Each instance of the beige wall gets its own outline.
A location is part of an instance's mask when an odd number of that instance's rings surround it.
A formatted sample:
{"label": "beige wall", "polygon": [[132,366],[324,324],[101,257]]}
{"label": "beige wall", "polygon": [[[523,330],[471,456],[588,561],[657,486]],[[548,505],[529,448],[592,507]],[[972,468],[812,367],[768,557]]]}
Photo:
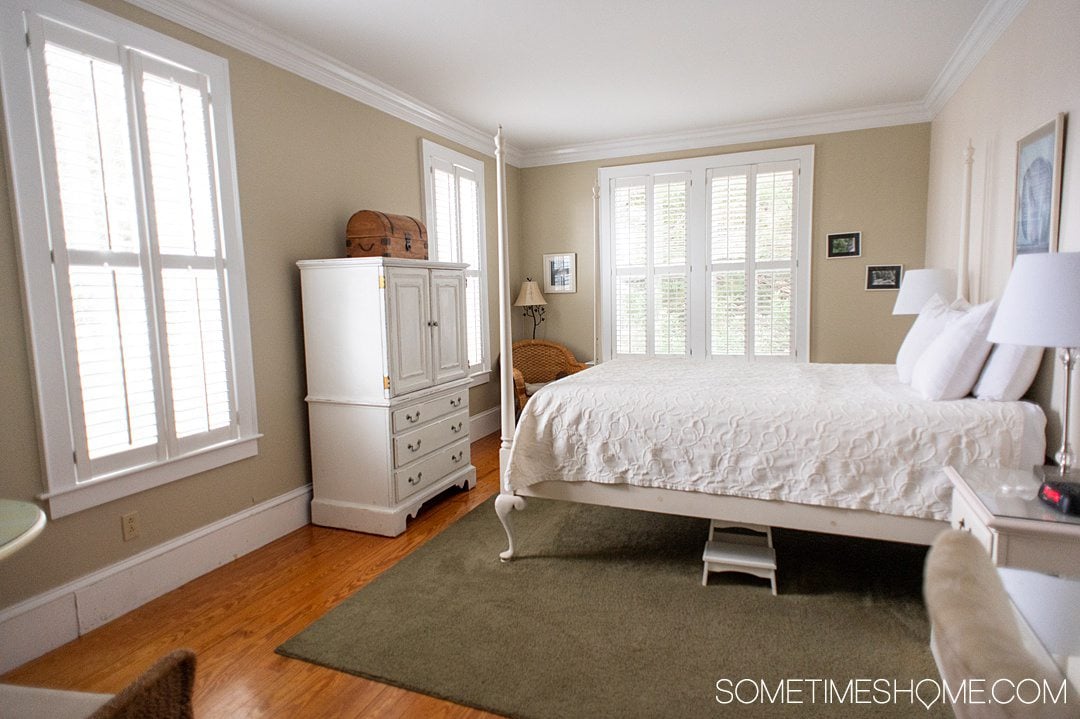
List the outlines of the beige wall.
{"label": "beige wall", "polygon": [[[960,214],[963,172],[962,151],[970,139],[974,148],[970,266],[971,296],[979,301],[999,298],[1012,265],[1016,141],[1062,112],[1069,113],[1066,132],[1060,232],[1060,249],[1080,252],[1080,112],[1080,11],[1075,0],[1041,0],[1029,3],[955,93],[932,123],[926,259],[929,266],[957,268],[958,264]],[[1061,373],[1055,370],[1048,352],[1034,394],[1049,413],[1048,445],[1052,454],[1060,442]],[[1080,422],[1074,409],[1080,405],[1080,395],[1073,394],[1073,445],[1080,443]]]}
{"label": "beige wall", "polygon": [[[51,522],[41,537],[4,563],[0,607],[7,606],[310,482],[298,273],[294,263],[298,259],[343,256],[345,221],[357,209],[372,208],[419,217],[422,213],[419,141],[426,136],[473,156],[480,155],[232,49],[117,1],[99,0],[96,5],[225,57],[230,64],[241,211],[243,225],[260,432],[259,456]],[[0,184],[0,395],[4,399],[0,432],[0,496],[30,500],[44,489],[22,304],[8,191],[7,161],[4,156]],[[497,246],[494,160],[486,157],[487,237],[493,265]],[[134,510],[140,513],[142,538],[122,543],[119,515]],[[474,413],[497,405],[497,381],[473,390],[471,401]],[[493,309],[498,285],[494,272],[489,284]],[[492,346],[497,346],[497,322],[493,316]],[[513,192],[518,175],[511,172],[509,184]]]}
{"label": "beige wall", "polygon": [[[578,293],[547,296],[547,319],[536,336],[566,343],[579,358],[593,358],[593,291],[594,255],[592,190],[599,167],[806,144],[815,145],[811,300],[811,361],[891,363],[913,318],[891,316],[895,292],[868,292],[864,290],[866,264],[901,264],[908,268],[923,267],[930,125],[917,124],[665,154],[521,169],[521,255],[511,282],[515,292],[526,275],[540,277],[543,254],[572,251],[578,253]],[[826,260],[824,244],[827,232],[862,231],[863,257]],[[521,337],[523,323],[517,317],[514,332]]]}

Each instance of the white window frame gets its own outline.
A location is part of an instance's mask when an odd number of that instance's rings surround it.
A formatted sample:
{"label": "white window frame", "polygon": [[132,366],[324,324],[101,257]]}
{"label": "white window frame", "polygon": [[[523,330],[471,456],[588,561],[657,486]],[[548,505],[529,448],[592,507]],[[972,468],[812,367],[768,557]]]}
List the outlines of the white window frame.
{"label": "white window frame", "polygon": [[[25,310],[29,329],[46,489],[38,498],[47,500],[50,516],[57,518],[258,454],[258,436],[251,340],[239,209],[227,61],[222,58],[74,0],[17,0],[0,4],[0,90],[3,100]],[[179,442],[165,460],[158,457],[91,476],[80,474],[73,428],[81,427],[82,418],[74,415],[81,406],[69,396],[76,368],[69,366],[75,350],[64,342],[62,324],[71,321],[71,306],[63,302],[55,267],[48,194],[55,191],[41,159],[48,155],[38,141],[51,137],[51,128],[39,126],[35,103],[45,102],[43,92],[35,100],[34,83],[42,83],[30,52],[42,52],[34,30],[44,18],[105,39],[120,46],[123,52],[135,51],[209,78],[212,94],[211,109],[219,221],[226,267],[224,293],[228,308],[228,335],[236,419],[236,432],[213,445],[188,450]]]}
{"label": "white window frame", "polygon": [[[797,164],[796,190],[798,199],[796,237],[794,285],[794,360],[803,362],[809,361],[811,252],[814,146],[805,145],[781,148],[600,168],[598,174],[600,193],[601,337],[601,359],[606,360],[615,358],[614,284],[612,195],[616,180],[646,176],[649,186],[655,176],[688,173],[691,179],[687,218],[689,274],[689,304],[687,311],[690,357],[711,357],[709,337],[708,277],[710,264],[708,235],[709,211],[708,193],[710,172],[738,166],[793,162]],[[748,355],[752,360],[765,361],[773,359],[752,354],[752,334],[748,333]]]}
{"label": "white window frame", "polygon": [[[489,310],[487,281],[488,275],[486,228],[486,214],[484,162],[426,139],[421,139],[422,183],[424,207],[424,221],[428,231],[429,243],[429,258],[437,258],[439,241],[435,221],[433,176],[435,163],[439,161],[464,168],[473,173],[477,182],[479,253],[479,269],[466,272],[466,281],[478,281],[481,322],[480,334],[481,348],[481,363],[470,365],[469,372],[473,386],[489,382],[491,375],[491,354]],[[461,262],[461,246],[453,249],[454,262]]]}

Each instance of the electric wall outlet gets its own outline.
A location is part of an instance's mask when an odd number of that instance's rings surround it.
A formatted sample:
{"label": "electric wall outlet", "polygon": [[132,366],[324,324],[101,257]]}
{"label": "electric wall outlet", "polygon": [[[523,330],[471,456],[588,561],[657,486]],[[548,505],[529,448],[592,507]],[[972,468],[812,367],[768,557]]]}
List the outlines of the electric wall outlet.
{"label": "electric wall outlet", "polygon": [[122,526],[122,533],[123,541],[129,541],[138,537],[140,533],[139,530],[139,521],[138,512],[131,512],[121,516]]}

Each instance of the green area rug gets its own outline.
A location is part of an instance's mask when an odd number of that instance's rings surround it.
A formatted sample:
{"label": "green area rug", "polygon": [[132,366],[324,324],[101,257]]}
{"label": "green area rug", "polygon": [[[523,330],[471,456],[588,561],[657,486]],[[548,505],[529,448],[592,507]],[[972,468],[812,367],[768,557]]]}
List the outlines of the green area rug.
{"label": "green area rug", "polygon": [[[928,648],[929,630],[920,593],[925,548],[789,531],[776,533],[780,597],[771,596],[767,581],[736,574],[711,575],[709,586],[701,586],[701,555],[709,524],[703,520],[531,499],[525,511],[514,513],[519,557],[508,564],[498,561],[506,539],[489,500],[277,649],[281,654],[511,717],[861,717],[952,716],[948,706],[912,704],[910,695],[843,694],[844,690],[871,686],[853,680],[886,680],[902,687],[939,677]],[[772,692],[783,681],[787,697],[765,696],[760,687]],[[839,693],[825,695],[827,679]]]}

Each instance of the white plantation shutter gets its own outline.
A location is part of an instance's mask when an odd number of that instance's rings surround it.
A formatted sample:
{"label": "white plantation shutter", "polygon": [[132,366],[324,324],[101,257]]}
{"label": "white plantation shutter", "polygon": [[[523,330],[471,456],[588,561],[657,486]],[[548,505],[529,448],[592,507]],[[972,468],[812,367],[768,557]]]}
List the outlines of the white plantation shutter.
{"label": "white plantation shutter", "polygon": [[[21,191],[16,199],[45,446],[50,512],[56,517],[256,453],[257,449],[246,303],[229,134],[227,66],[219,59],[91,8],[58,0],[37,0],[41,15],[6,5],[1,9],[5,28],[25,26],[26,39],[15,47],[4,30],[4,106],[33,105],[37,112],[6,115],[13,148],[13,174]],[[216,81],[221,105],[214,107],[210,90]],[[69,409],[62,417],[56,410],[60,396]],[[241,402],[251,415],[240,425]],[[223,205],[222,176],[229,202]],[[173,54],[180,64],[163,60]]]}
{"label": "white plantation shutter", "polygon": [[170,440],[185,451],[228,439],[235,431],[235,413],[230,381],[226,305],[223,295],[225,266],[217,223],[216,193],[211,168],[207,79],[201,75],[185,71],[145,58],[137,58],[134,64],[145,119],[144,134],[149,166],[148,185],[153,219],[151,234],[161,268],[159,286],[166,346],[164,371],[167,378],[166,403],[172,407],[168,417],[172,426]]}
{"label": "white plantation shutter", "polygon": [[604,355],[688,355],[753,358],[796,358],[801,346],[805,360],[808,334],[809,232],[809,199],[812,176],[802,176],[802,167],[812,167],[812,148],[801,147],[607,168],[599,173],[608,190],[601,198],[602,315]]}
{"label": "white plantation shutter", "polygon": [[614,307],[616,333],[615,354],[684,355],[689,354],[689,286],[688,209],[690,178],[686,173],[620,178],[613,182],[611,190],[611,231],[615,278]]}
{"label": "white plantation shutter", "polygon": [[434,260],[467,264],[466,274],[466,341],[471,373],[487,371],[490,365],[488,358],[486,289],[484,279],[486,266],[483,225],[483,163],[425,140],[422,146],[426,178],[425,189],[426,222],[429,233],[429,254]]}
{"label": "white plantation shutter", "polygon": [[793,285],[796,252],[795,217],[795,179],[798,168],[795,163],[772,163],[759,165],[724,167],[709,170],[709,269],[710,353],[717,356],[790,357],[794,354]]}

